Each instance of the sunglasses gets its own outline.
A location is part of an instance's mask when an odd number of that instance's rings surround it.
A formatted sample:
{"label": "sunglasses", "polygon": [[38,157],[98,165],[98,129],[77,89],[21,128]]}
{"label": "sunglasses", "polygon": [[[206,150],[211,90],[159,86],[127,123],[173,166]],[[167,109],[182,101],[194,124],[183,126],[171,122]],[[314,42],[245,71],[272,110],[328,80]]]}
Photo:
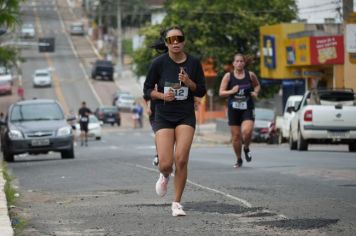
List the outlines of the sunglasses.
{"label": "sunglasses", "polygon": [[171,37],[167,37],[165,40],[168,44],[172,44],[176,41],[177,43],[181,43],[184,42],[185,39],[184,36],[169,36]]}

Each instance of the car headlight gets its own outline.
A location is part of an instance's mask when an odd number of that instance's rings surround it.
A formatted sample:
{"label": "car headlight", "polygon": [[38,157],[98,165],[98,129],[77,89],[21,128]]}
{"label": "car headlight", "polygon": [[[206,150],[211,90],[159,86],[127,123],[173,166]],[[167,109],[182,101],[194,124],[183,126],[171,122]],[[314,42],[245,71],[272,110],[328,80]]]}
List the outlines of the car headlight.
{"label": "car headlight", "polygon": [[13,129],[11,129],[8,134],[10,139],[14,140],[23,139],[23,133],[22,135],[21,131]]}
{"label": "car headlight", "polygon": [[71,127],[61,127],[63,128],[59,128],[57,132],[57,136],[66,136],[71,135],[72,130]]}

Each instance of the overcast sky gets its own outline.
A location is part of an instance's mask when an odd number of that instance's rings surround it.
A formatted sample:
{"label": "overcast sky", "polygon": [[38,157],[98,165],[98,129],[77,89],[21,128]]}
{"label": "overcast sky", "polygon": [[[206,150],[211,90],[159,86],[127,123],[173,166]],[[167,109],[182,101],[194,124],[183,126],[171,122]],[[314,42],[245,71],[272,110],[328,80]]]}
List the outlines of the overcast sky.
{"label": "overcast sky", "polygon": [[[336,8],[341,7],[342,10],[342,0],[296,0],[299,10],[299,17],[302,19],[307,19],[308,23],[323,23],[325,18],[335,18],[336,22],[340,24],[340,12],[339,14]],[[356,0],[354,0],[354,11],[356,11]]]}

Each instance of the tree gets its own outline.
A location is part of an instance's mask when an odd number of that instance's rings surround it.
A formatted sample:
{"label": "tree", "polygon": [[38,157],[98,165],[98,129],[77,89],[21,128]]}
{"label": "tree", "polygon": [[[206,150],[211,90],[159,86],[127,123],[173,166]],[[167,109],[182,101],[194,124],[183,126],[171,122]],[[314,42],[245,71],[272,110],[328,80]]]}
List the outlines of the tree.
{"label": "tree", "polygon": [[[4,27],[8,29],[13,29],[19,22],[19,8],[20,0],[0,0],[0,26]],[[7,65],[7,64],[11,64],[16,65],[16,60],[17,62],[18,56],[17,49],[14,47],[0,47],[0,64]],[[0,35],[0,44],[2,40]]]}
{"label": "tree", "polygon": [[294,0],[271,0],[267,1],[233,0],[228,1],[212,0],[183,0],[177,1],[171,0],[167,0],[165,7],[167,14],[162,24],[154,27],[150,26],[142,30],[142,33],[145,37],[145,46],[136,52],[134,58],[136,65],[136,72],[140,75],[144,75],[147,71],[147,65],[155,54],[154,50],[150,49],[149,46],[153,41],[159,37],[159,30],[174,25],[178,25],[182,27],[185,32],[187,41],[187,50],[190,54],[194,55],[203,60],[210,57],[214,58],[216,71],[222,71],[223,65],[232,63],[233,55],[238,52],[245,54],[256,55],[259,48],[259,27],[268,24],[274,24],[284,22],[289,22],[296,18],[297,7]]}

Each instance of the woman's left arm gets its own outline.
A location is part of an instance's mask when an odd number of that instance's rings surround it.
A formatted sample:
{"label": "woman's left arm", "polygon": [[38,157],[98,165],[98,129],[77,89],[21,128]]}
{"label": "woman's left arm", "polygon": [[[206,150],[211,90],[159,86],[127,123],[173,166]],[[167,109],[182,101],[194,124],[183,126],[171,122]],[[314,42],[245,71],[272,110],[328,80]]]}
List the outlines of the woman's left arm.
{"label": "woman's left arm", "polygon": [[252,82],[253,90],[251,93],[251,94],[253,97],[257,98],[259,93],[261,89],[261,87],[256,75],[252,72],[248,72],[250,73],[250,77]]}

